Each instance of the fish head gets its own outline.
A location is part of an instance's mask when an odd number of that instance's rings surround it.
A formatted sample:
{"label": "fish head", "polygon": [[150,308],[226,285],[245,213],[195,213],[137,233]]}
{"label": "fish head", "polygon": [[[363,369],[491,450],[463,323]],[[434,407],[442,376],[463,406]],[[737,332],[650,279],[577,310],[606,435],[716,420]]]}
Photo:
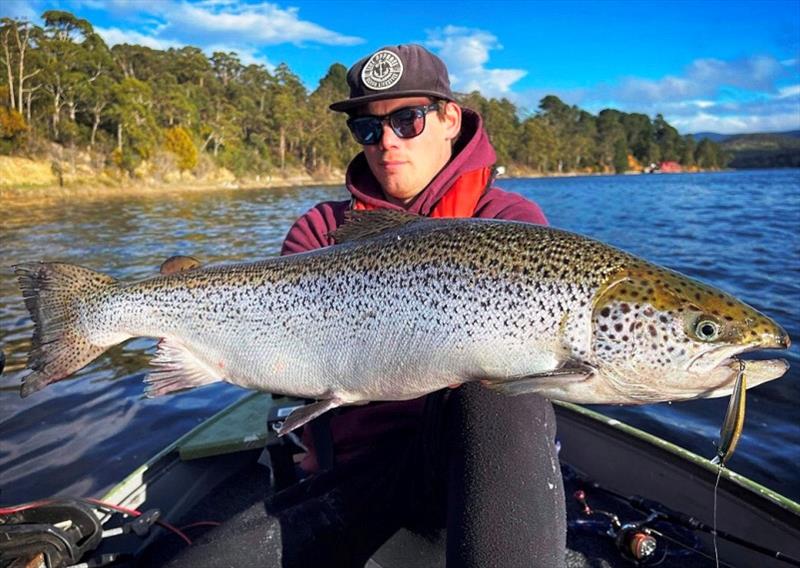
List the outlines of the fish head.
{"label": "fish head", "polygon": [[[645,403],[730,395],[740,367],[737,356],[743,353],[763,349],[786,349],[791,344],[787,332],[775,321],[727,293],[667,269],[643,263],[622,269],[600,290],[593,304],[591,363],[597,370],[599,392],[608,392],[609,403],[628,397],[627,403]],[[747,382],[750,387],[781,377],[788,369],[788,363],[781,359],[747,361]]]}

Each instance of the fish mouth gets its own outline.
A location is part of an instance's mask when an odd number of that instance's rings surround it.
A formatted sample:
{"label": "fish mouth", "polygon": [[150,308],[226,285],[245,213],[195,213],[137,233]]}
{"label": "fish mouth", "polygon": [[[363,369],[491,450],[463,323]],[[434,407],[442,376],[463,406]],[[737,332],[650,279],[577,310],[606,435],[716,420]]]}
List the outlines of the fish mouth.
{"label": "fish mouth", "polygon": [[687,371],[707,376],[705,381],[710,387],[699,396],[699,398],[710,398],[727,396],[732,393],[737,376],[742,369],[746,375],[747,387],[751,388],[783,376],[789,370],[789,363],[784,359],[742,359],[737,356],[747,353],[767,349],[787,349],[791,344],[788,334],[779,326],[776,332],[762,335],[757,341],[741,345],[723,345],[696,356],[687,367]]}
{"label": "fish mouth", "polygon": [[698,355],[691,360],[687,368],[688,372],[700,372],[722,366],[728,365],[735,356],[741,354],[760,350],[771,349],[787,349],[791,346],[791,341],[787,333],[782,328],[778,328],[778,332],[776,333],[763,336],[757,341],[740,345],[722,345]]}
{"label": "fish mouth", "polygon": [[747,382],[747,388],[751,388],[772,380],[782,377],[788,370],[791,365],[784,359],[748,360],[732,357],[719,363],[710,374],[714,377],[716,385],[702,393],[698,398],[711,398],[729,396],[733,391],[736,378],[740,371],[744,371]]}

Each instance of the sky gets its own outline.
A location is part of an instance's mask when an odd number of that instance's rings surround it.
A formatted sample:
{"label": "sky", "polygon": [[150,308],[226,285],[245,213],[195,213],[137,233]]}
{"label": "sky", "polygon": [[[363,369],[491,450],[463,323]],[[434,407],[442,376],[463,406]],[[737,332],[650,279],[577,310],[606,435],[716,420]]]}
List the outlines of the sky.
{"label": "sky", "polygon": [[594,114],[605,108],[663,116],[683,134],[707,131],[730,133],[800,130],[800,0],[761,1],[561,1],[557,2],[488,0],[322,1],[300,0],[270,2],[222,0],[2,0],[0,16],[22,18],[39,23],[42,12],[52,9],[66,10],[90,21],[108,44],[135,43],[159,49],[189,45],[200,47],[209,55],[216,51],[236,52],[244,63],[262,64],[270,70],[283,61],[313,90],[333,62],[348,66],[383,46],[402,43],[420,43],[441,57],[449,67],[453,89],[459,92],[478,90],[486,97],[506,97],[517,105],[522,116],[535,112],[542,97],[551,94]]}

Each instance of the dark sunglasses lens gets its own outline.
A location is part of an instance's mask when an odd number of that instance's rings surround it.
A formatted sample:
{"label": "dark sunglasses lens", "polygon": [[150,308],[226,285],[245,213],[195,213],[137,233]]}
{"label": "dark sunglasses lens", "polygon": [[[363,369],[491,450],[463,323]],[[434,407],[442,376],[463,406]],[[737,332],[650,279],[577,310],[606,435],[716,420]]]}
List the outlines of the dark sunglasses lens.
{"label": "dark sunglasses lens", "polygon": [[352,118],[348,123],[350,129],[358,143],[364,145],[369,145],[377,143],[381,139],[383,125],[380,120],[374,117]]}
{"label": "dark sunglasses lens", "polygon": [[390,124],[394,132],[401,138],[411,138],[419,135],[423,131],[425,124],[425,114],[419,109],[401,109],[390,115]]}

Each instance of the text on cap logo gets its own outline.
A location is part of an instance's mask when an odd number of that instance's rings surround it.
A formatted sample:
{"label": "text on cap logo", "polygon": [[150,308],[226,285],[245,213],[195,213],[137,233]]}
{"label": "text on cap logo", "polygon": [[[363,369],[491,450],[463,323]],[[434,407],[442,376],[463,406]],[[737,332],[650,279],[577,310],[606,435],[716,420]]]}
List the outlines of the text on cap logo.
{"label": "text on cap logo", "polygon": [[393,87],[400,79],[403,72],[403,64],[399,57],[393,52],[387,50],[383,50],[373,54],[362,69],[361,78],[364,85],[373,90],[383,90]]}

